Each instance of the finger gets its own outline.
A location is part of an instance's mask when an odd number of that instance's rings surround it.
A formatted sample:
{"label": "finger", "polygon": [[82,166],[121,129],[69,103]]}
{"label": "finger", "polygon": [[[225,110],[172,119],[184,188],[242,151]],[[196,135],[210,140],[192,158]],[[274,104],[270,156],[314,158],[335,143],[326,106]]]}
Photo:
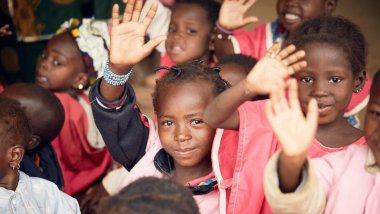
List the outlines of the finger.
{"label": "finger", "polygon": [[142,0],[137,0],[134,8],[131,21],[135,22],[139,22],[137,21],[139,20],[142,8],[143,2]]}
{"label": "finger", "polygon": [[267,57],[272,57],[273,54],[278,52],[281,46],[280,44],[276,42],[276,43],[273,44],[268,50],[266,54]]}
{"label": "finger", "polygon": [[265,111],[267,119],[269,122],[272,128],[274,128],[275,114],[274,116],[273,109],[273,105],[271,100],[267,100],[265,104]]}
{"label": "finger", "polygon": [[292,55],[285,57],[287,58],[283,58],[282,63],[286,66],[287,66],[296,62],[304,58],[306,54],[305,51],[301,50],[300,50],[295,53],[291,54]]}
{"label": "finger", "polygon": [[158,4],[156,3],[154,3],[151,7],[145,18],[143,20],[143,25],[147,27],[150,25],[156,13],[158,8]]}
{"label": "finger", "polygon": [[136,0],[128,0],[128,1],[125,8],[123,16],[123,22],[129,22],[131,19],[133,11],[134,5]]}
{"label": "finger", "polygon": [[290,108],[295,109],[301,109],[298,97],[298,87],[296,79],[289,79],[289,87],[288,92],[289,102]]}
{"label": "finger", "polygon": [[255,16],[249,16],[251,17],[247,17],[243,19],[243,25],[246,25],[251,23],[259,21],[257,20],[259,19]]}
{"label": "finger", "polygon": [[119,16],[119,8],[118,4],[114,4],[112,10],[112,26],[116,26],[120,23]]}
{"label": "finger", "polygon": [[309,102],[308,106],[308,110],[306,118],[306,120],[308,124],[314,131],[314,133],[317,128],[318,124],[318,107],[317,102],[313,97]]}
{"label": "finger", "polygon": [[144,56],[148,56],[153,50],[154,48],[162,42],[166,40],[167,36],[159,36],[157,37],[153,39],[152,39],[146,43],[143,47],[143,52]]}
{"label": "finger", "polygon": [[281,98],[281,89],[278,87],[276,86],[272,88],[270,95],[270,99],[272,103],[272,107],[275,115],[276,115],[282,112],[283,110],[283,104]]}
{"label": "finger", "polygon": [[289,76],[293,75],[294,73],[299,71],[306,67],[307,67],[307,62],[304,60],[301,61],[296,63],[295,63],[288,67],[287,70]]}
{"label": "finger", "polygon": [[285,58],[289,55],[293,53],[296,49],[297,48],[293,45],[290,45],[288,46],[283,49],[277,54],[276,59],[281,60]]}

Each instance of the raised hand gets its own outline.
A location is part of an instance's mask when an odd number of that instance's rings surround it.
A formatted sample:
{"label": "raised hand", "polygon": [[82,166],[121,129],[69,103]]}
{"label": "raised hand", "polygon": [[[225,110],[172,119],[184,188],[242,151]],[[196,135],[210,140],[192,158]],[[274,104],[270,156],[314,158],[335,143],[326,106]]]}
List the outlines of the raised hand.
{"label": "raised hand", "polygon": [[9,26],[8,24],[5,25],[0,28],[0,37],[12,35],[12,32],[8,30]]}
{"label": "raised hand", "polygon": [[285,95],[285,87],[274,87],[270,94],[270,100],[267,101],[265,110],[267,118],[282,148],[282,152],[289,157],[298,157],[296,156],[306,157],[308,149],[315,135],[318,124],[318,110],[317,103],[315,99],[310,100],[306,117],[303,115],[298,98],[297,83],[295,79],[288,80],[289,89],[288,100]]}
{"label": "raised hand", "polygon": [[166,36],[160,36],[152,39],[146,43],[144,41],[144,37],[147,29],[154,17],[158,7],[157,3],[153,4],[146,16],[142,21],[139,21],[140,16],[143,3],[143,0],[128,0],[125,9],[122,20],[119,19],[119,7],[116,3],[112,9],[112,24],[110,36],[110,63],[112,71],[119,74],[123,74],[127,73],[130,67],[139,62],[149,55],[157,45],[166,39]]}
{"label": "raised hand", "polygon": [[234,30],[238,28],[240,28],[250,23],[255,22],[259,19],[258,18],[254,16],[244,17],[244,16],[247,11],[256,1],[257,0],[249,0],[245,3],[243,3],[247,0],[225,0],[222,5],[220,11],[218,20],[220,25],[224,28],[228,29],[229,30]]}
{"label": "raised hand", "polygon": [[275,44],[267,53],[254,67],[247,76],[245,80],[245,86],[247,90],[251,93],[256,94],[269,94],[274,86],[285,87],[285,82],[288,77],[308,65],[304,59],[305,53],[303,50],[297,51],[295,45],[290,45],[279,52],[280,46],[279,44]]}

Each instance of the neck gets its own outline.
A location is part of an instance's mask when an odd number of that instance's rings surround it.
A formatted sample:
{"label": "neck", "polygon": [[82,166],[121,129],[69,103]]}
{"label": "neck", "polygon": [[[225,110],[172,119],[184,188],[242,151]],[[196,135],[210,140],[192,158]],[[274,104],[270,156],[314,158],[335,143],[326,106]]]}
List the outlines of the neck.
{"label": "neck", "polygon": [[202,161],[195,166],[182,166],[177,163],[174,160],[174,164],[175,170],[172,175],[173,179],[179,183],[184,185],[189,182],[196,179],[207,175],[211,173],[212,169],[211,158],[207,158]]}
{"label": "neck", "polygon": [[362,136],[362,132],[358,129],[350,125],[344,117],[342,115],[342,117],[329,124],[325,124],[319,125],[317,130],[316,137],[321,144],[327,147],[332,148],[336,148],[343,147],[349,145],[354,142]]}
{"label": "neck", "polygon": [[19,179],[19,177],[18,170],[12,170],[10,171],[0,179],[0,187],[10,190],[11,190],[15,191],[17,187]]}

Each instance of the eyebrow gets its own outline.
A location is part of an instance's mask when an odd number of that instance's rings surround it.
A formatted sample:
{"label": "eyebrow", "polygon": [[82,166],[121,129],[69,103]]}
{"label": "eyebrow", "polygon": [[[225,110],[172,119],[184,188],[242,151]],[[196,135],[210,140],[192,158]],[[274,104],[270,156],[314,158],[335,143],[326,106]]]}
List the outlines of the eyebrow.
{"label": "eyebrow", "polygon": [[[185,115],[185,118],[190,118],[198,116],[203,116],[203,112],[195,112],[197,113],[193,113]],[[174,116],[170,115],[157,115],[159,119],[160,118],[166,118],[171,119],[175,118]]]}
{"label": "eyebrow", "polygon": [[63,53],[56,49],[51,49],[51,51],[58,54],[66,59],[70,58]]}

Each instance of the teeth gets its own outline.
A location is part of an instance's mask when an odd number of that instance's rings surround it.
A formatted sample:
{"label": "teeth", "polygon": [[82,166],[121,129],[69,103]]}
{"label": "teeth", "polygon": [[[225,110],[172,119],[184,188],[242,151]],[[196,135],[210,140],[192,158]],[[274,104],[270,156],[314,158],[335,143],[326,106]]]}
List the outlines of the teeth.
{"label": "teeth", "polygon": [[300,18],[298,15],[293,14],[289,13],[286,13],[285,16],[286,19],[291,20],[296,20]]}
{"label": "teeth", "polygon": [[44,76],[40,76],[38,77],[40,81],[42,81],[46,82],[48,80],[47,77]]}

